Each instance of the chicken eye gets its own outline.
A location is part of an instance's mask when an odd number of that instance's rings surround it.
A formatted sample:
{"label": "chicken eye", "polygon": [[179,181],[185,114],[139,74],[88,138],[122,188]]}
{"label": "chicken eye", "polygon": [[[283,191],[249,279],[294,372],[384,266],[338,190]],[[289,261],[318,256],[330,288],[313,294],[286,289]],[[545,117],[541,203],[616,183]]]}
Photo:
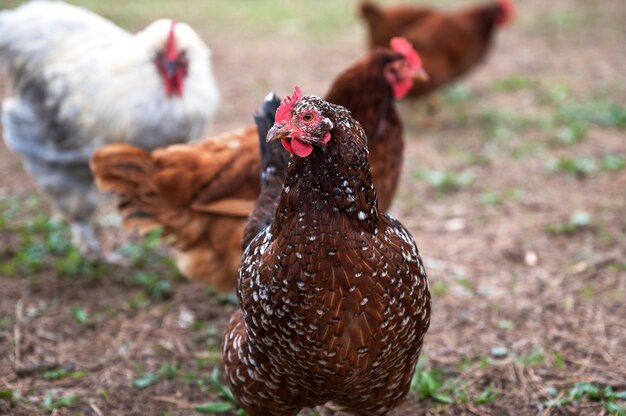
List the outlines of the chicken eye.
{"label": "chicken eye", "polygon": [[313,118],[314,118],[312,113],[307,113],[303,116],[303,120],[307,122],[309,122],[313,120]]}

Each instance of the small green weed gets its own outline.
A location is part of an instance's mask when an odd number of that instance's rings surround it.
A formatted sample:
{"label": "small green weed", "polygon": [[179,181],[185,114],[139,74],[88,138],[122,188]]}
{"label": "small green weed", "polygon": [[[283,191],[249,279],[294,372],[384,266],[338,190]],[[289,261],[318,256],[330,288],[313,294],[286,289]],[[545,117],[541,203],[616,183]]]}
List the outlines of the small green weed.
{"label": "small green weed", "polygon": [[503,78],[494,81],[491,86],[491,90],[494,92],[513,92],[522,90],[532,88],[534,85],[533,81],[529,78],[523,75],[516,74]]}
{"label": "small green weed", "polygon": [[544,350],[540,348],[536,348],[533,352],[527,355],[521,355],[516,358],[516,361],[525,366],[536,366],[544,363],[546,358]]}
{"label": "small green weed", "polygon": [[42,404],[45,410],[52,412],[53,410],[65,407],[69,407],[78,401],[79,397],[75,395],[64,396],[58,399],[54,400],[51,394],[48,394],[44,399]]}
{"label": "small green weed", "polygon": [[468,187],[474,180],[474,175],[470,172],[457,173],[447,170],[430,170],[424,169],[415,173],[416,178],[420,179],[426,182],[427,184],[441,192],[453,192]]}
{"label": "small green weed", "polygon": [[580,211],[572,214],[568,221],[549,224],[545,228],[548,233],[553,234],[572,235],[580,231],[591,228],[592,222],[591,215],[586,212]]}
{"label": "small green weed", "polygon": [[180,375],[180,367],[177,363],[171,362],[163,362],[157,371],[158,372],[147,372],[138,377],[133,380],[132,384],[134,388],[139,389],[144,389],[164,379],[169,380],[177,379]]}
{"label": "small green weed", "polygon": [[575,156],[570,158],[566,157],[562,157],[549,161],[546,167],[550,171],[564,173],[579,178],[583,178],[596,171],[618,171],[626,168],[626,158],[622,156],[608,153],[598,159],[590,156]]}
{"label": "small green weed", "polygon": [[508,200],[519,201],[523,197],[524,193],[522,189],[518,188],[510,188],[503,191],[497,192],[485,192],[480,194],[480,201],[484,204],[489,206],[494,205],[499,205],[503,203]]}
{"label": "small green weed", "polygon": [[158,373],[160,377],[170,380],[177,378],[180,372],[180,368],[177,363],[169,362],[164,362],[159,368]]}
{"label": "small green weed", "polygon": [[137,389],[144,389],[152,385],[158,381],[160,377],[157,373],[153,373],[149,372],[144,374],[141,376],[134,379],[132,383],[132,386]]}
{"label": "small green weed", "polygon": [[549,161],[547,165],[547,169],[552,172],[558,172],[565,173],[578,178],[583,178],[592,172],[597,171],[597,164],[594,158],[587,156],[577,156],[572,158],[562,157]]}
{"label": "small green weed", "polygon": [[13,390],[9,389],[0,389],[0,400],[8,401],[12,401],[15,396],[15,394]]}
{"label": "small green weed", "polygon": [[556,366],[559,370],[565,370],[565,364],[560,352],[555,352],[554,355],[554,362]]}
{"label": "small green weed", "polygon": [[450,404],[454,402],[453,397],[448,393],[444,387],[445,381],[440,370],[434,369],[433,370],[417,369],[413,376],[411,384],[411,390],[416,391],[420,399],[430,398],[438,402],[443,403]]}
{"label": "small green weed", "polygon": [[497,392],[493,391],[492,387],[488,387],[482,392],[477,396],[474,399],[474,403],[479,404],[483,404],[488,403],[496,399],[498,396]]}
{"label": "small green weed", "polygon": [[144,272],[139,272],[132,277],[132,281],[136,284],[142,287],[147,296],[155,300],[169,299],[172,295],[172,283],[168,280],[163,278],[156,273]]}
{"label": "small green weed", "polygon": [[626,407],[622,404],[617,403],[617,401],[626,401],[626,391],[615,392],[611,386],[602,387],[592,383],[584,382],[579,382],[572,387],[566,395],[553,388],[551,389],[550,394],[556,397],[547,401],[544,405],[552,407],[557,407],[569,404],[573,402],[579,402],[585,400],[602,402],[605,409],[609,414],[621,416],[626,415]]}
{"label": "small green weed", "polygon": [[431,290],[434,296],[438,296],[436,297],[442,296],[447,292],[448,288],[448,286],[446,282],[442,280],[438,280],[431,286]]}
{"label": "small green weed", "polygon": [[443,404],[449,404],[457,402],[465,402],[468,400],[466,388],[458,384],[456,377],[446,377],[441,369],[436,368],[432,369],[426,369],[426,361],[420,360],[416,366],[415,371],[412,377],[410,388],[411,391],[417,394],[420,400],[428,398]]}
{"label": "small green weed", "polygon": [[159,227],[148,232],[139,242],[128,242],[117,249],[117,253],[124,257],[128,258],[133,266],[141,267],[148,264],[152,264],[156,261],[160,261],[162,257],[157,254],[156,250],[160,248],[162,231]]}
{"label": "small green weed", "polygon": [[207,414],[212,414],[221,413],[232,410],[237,409],[236,415],[241,416],[247,415],[243,409],[239,409],[231,390],[221,382],[219,370],[215,367],[209,380],[213,390],[219,394],[223,398],[228,401],[214,402],[208,402],[194,406],[194,410],[200,413]]}
{"label": "small green weed", "polygon": [[87,372],[82,370],[76,371],[64,368],[55,369],[46,371],[41,375],[42,379],[50,381],[68,378],[75,379],[80,379],[84,377],[88,374]]}
{"label": "small green weed", "polygon": [[83,327],[94,326],[94,322],[90,319],[87,312],[84,308],[80,307],[76,307],[72,308],[71,313],[76,323]]}
{"label": "small green weed", "polygon": [[442,97],[445,102],[449,104],[461,103],[466,102],[472,99],[473,95],[472,90],[468,86],[460,84],[454,84],[444,89],[442,93]]}

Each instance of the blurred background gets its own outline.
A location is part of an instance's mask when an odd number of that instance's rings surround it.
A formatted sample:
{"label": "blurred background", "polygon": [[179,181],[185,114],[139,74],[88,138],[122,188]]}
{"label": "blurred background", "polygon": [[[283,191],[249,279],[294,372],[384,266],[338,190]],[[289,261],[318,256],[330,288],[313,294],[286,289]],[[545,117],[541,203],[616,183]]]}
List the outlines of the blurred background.
{"label": "blurred background", "polygon": [[[499,33],[488,59],[468,76],[440,93],[437,123],[425,119],[423,103],[400,103],[407,144],[402,182],[391,212],[411,230],[426,264],[434,297],[432,323],[414,379],[409,404],[397,414],[550,415],[626,415],[626,1],[591,2],[580,0],[518,0],[514,24]],[[133,266],[122,268],[84,261],[69,244],[69,231],[38,195],[19,158],[0,145],[0,413],[17,415],[56,414],[136,415],[238,414],[214,369],[219,368],[219,347],[225,324],[236,307],[234,296],[219,296],[181,278],[156,234],[140,239],[121,230],[112,207],[102,209],[98,221],[110,247],[117,247]],[[284,97],[297,83],[305,93],[323,95],[336,75],[366,51],[366,31],[357,18],[355,1],[238,1],[90,0],[70,2],[84,6],[134,33],[161,16],[189,23],[211,48],[214,73],[222,96],[212,135],[253,123],[251,115],[270,89]],[[469,0],[444,0],[434,5],[445,9],[476,3]],[[13,8],[24,2],[0,0],[0,8]],[[28,366],[16,372],[16,356]]]}

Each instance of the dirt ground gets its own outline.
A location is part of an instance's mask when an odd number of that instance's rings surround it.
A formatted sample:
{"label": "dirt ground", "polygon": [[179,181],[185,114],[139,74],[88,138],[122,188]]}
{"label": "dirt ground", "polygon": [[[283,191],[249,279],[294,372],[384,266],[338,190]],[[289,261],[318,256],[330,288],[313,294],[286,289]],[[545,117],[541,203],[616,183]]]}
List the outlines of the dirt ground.
{"label": "dirt ground", "polygon": [[[420,104],[402,103],[407,145],[402,185],[391,212],[409,227],[425,260],[434,297],[432,321],[409,399],[397,415],[626,415],[626,93],[626,3],[622,1],[519,0],[516,23],[499,35],[489,59],[461,82],[440,94],[437,119],[427,119]],[[119,229],[109,203],[102,208],[101,233],[109,248],[122,245],[133,267],[116,268],[82,262],[67,244],[68,228],[52,218],[45,201],[40,201],[18,158],[0,146],[0,415],[186,415],[203,413],[237,414],[212,369],[219,367],[219,342],[229,316],[236,308],[231,297],[218,296],[179,277],[156,237],[142,240]],[[364,52],[364,31],[354,17],[354,2],[242,2],[236,8],[227,2],[142,2],[84,2],[133,31],[163,13],[193,23],[213,50],[213,62],[223,101],[212,132],[226,131],[251,122],[251,114],[270,88],[285,96],[297,82],[306,93],[323,94],[333,78]],[[449,0],[442,4],[454,6],[471,2]]]}

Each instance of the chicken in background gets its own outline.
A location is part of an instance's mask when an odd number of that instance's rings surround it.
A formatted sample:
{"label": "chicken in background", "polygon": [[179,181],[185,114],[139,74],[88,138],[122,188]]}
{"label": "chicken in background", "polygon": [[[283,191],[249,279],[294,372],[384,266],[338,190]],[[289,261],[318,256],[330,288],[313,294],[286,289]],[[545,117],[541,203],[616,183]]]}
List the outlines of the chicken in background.
{"label": "chicken in background", "polygon": [[418,97],[426,95],[465,74],[483,60],[492,46],[495,31],[511,22],[514,15],[514,7],[511,0],[499,0],[487,4],[470,7],[461,10],[447,12],[425,7],[409,5],[396,5],[383,8],[369,1],[360,2],[360,14],[366,24],[369,38],[369,44],[372,48],[387,45],[391,38],[401,36],[409,40],[422,58],[425,71],[430,75],[429,82],[414,84],[409,96]]}
{"label": "chicken in background", "polygon": [[422,60],[405,38],[391,38],[390,48],[376,48],[354,65],[342,73],[333,83],[325,98],[329,102],[348,108],[352,115],[363,127],[368,139],[369,157],[374,184],[377,190],[378,206],[383,213],[390,208],[398,186],[402,169],[404,149],[402,121],[395,105],[395,101],[403,98],[415,84],[427,83],[430,75],[423,69]]}
{"label": "chicken in background", "polygon": [[[211,285],[221,291],[232,291],[236,285],[237,268],[241,257],[241,242],[244,228],[260,191],[259,172],[260,167],[257,129],[252,126],[238,131],[187,145],[177,145],[155,150],[151,153],[126,145],[107,146],[95,152],[91,164],[97,184],[102,190],[115,193],[119,198],[119,208],[125,227],[145,232],[161,226],[165,235],[174,237],[174,256],[180,271],[192,280]],[[370,142],[370,159],[382,211],[389,208],[397,186],[402,164],[403,127],[394,102],[410,89],[414,78],[423,80],[425,76],[419,57],[406,41],[395,40],[392,49],[383,48],[372,51],[337,77],[327,94],[327,98],[348,108],[355,119],[362,121]]]}
{"label": "chicken in background", "polygon": [[73,241],[82,253],[90,257],[103,257],[91,222],[99,200],[89,167],[89,159],[94,149],[106,144],[122,142],[148,149],[199,139],[212,119],[217,108],[218,94],[210,63],[210,51],[196,33],[186,24],[164,19],[156,21],[134,36],[94,13],[62,2],[36,1],[15,9],[0,12],[0,65],[14,95],[5,99],[2,106],[3,137],[7,146],[23,157],[28,171],[40,190],[71,225]]}
{"label": "chicken in background", "polygon": [[[399,405],[408,392],[412,376],[430,320],[430,295],[425,271],[416,246],[408,231],[395,219],[379,212],[373,183],[370,175],[365,132],[346,109],[313,96],[303,96],[297,86],[293,95],[284,99],[276,114],[276,122],[267,135],[267,142],[280,140],[292,155],[272,223],[253,238],[244,251],[239,271],[238,294],[241,309],[232,316],[226,331],[222,348],[226,381],[240,406],[251,416],[294,416],[303,408],[329,404],[334,409],[361,415],[383,415]],[[276,187],[264,186],[257,204],[276,205],[265,193],[275,194]],[[265,215],[269,208],[255,211]]]}

